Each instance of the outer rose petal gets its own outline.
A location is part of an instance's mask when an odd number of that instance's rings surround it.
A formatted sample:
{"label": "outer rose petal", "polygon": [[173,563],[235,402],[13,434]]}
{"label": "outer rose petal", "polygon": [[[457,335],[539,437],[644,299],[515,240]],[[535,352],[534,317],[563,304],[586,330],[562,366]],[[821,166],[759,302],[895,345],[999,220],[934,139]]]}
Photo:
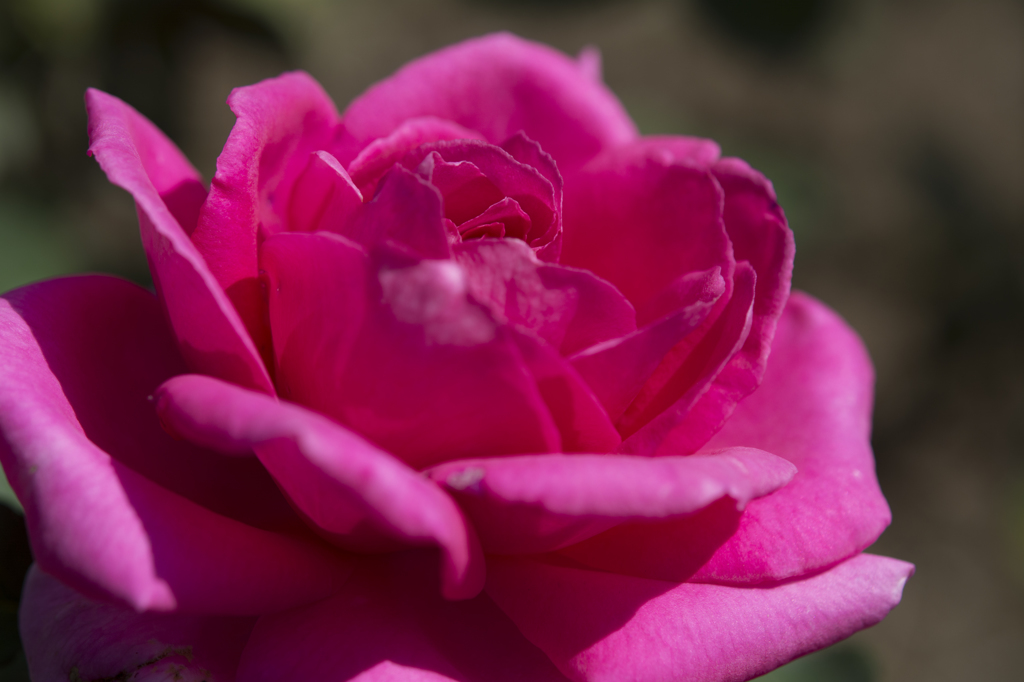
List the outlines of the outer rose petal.
{"label": "outer rose petal", "polygon": [[575,61],[555,50],[502,33],[466,41],[412,62],[356,99],[343,114],[344,136],[335,154],[345,164],[375,139],[387,136],[407,119],[434,115],[480,133],[491,143],[500,144],[521,129],[555,158],[562,173],[572,173],[603,149],[625,143],[636,137],[636,128],[615,97],[604,86],[588,77]]}
{"label": "outer rose petal", "polygon": [[176,147],[150,122],[123,101],[91,88],[85,96],[89,117],[90,154],[94,155],[111,182],[129,191],[135,199],[143,241],[155,286],[170,319],[183,354],[192,369],[273,394],[273,386],[257,351],[236,311],[179,222],[192,220],[194,199],[185,199],[197,195],[198,175]]}
{"label": "outer rose petal", "polygon": [[265,302],[258,283],[258,234],[264,238],[287,228],[287,211],[294,182],[306,167],[311,153],[328,147],[335,133],[338,115],[333,103],[315,80],[304,72],[293,72],[249,86],[235,89],[227,100],[237,119],[218,161],[209,196],[204,204],[192,239],[208,263],[211,271],[231,299],[265,360],[271,358],[270,337],[265,318]]}
{"label": "outer rose petal", "polygon": [[359,549],[391,549],[399,543],[438,545],[443,553],[443,585],[446,596],[457,600],[476,595],[482,587],[485,569],[476,536],[453,501],[431,482],[345,428],[316,413],[207,377],[189,375],[174,378],[159,388],[157,408],[167,426],[188,439],[229,452],[252,447],[297,507],[326,535],[343,546]]}
{"label": "outer rose petal", "polygon": [[876,480],[870,440],[873,376],[871,364],[860,338],[832,311],[808,295],[794,292],[780,321],[762,386],[741,403],[722,430],[704,448],[711,449],[741,444],[764,449],[796,463],[798,474],[788,486],[771,497],[751,503],[741,519],[738,531],[693,578],[698,581],[757,582],[768,579],[783,579],[813,571],[850,557],[873,543],[890,522],[891,514]]}
{"label": "outer rose petal", "polygon": [[[150,382],[178,360],[167,342],[154,298],[136,286],[114,278],[88,277],[49,281],[7,294],[11,301],[0,300],[0,434],[0,459],[24,508],[34,555],[42,567],[86,594],[124,602],[137,609],[180,610],[219,613],[257,613],[320,598],[331,593],[344,572],[343,560],[324,549],[296,539],[260,530],[215,513],[152,482],[105,452],[91,437],[135,467],[201,501],[211,492],[172,469],[174,458],[195,477],[204,457],[210,457],[210,474],[238,473],[241,491],[259,494],[246,461],[223,467],[216,455],[170,444],[148,410],[140,411]],[[219,508],[236,512],[253,501],[241,501],[222,493]]]}
{"label": "outer rose petal", "polygon": [[740,517],[730,509],[710,508],[693,518],[635,527],[622,526],[562,551],[575,560],[598,569],[657,579],[749,584],[793,578],[842,561],[869,546],[889,523],[890,513],[876,481],[869,439],[873,371],[859,339],[834,313],[804,294],[794,293],[781,319],[762,386],[740,404],[722,431],[705,446],[704,451],[742,445],[763,449],[793,462],[799,471],[791,483],[771,496],[751,502]]}
{"label": "outer rose petal", "polygon": [[240,682],[345,682],[566,682],[545,655],[526,640],[485,594],[468,601],[451,602],[440,599],[432,589],[429,566],[417,556],[407,553],[366,561],[338,595],[319,604],[261,618],[242,657],[239,672]]}
{"label": "outer rose petal", "polygon": [[587,538],[627,520],[667,518],[690,514],[723,497],[731,497],[736,507],[742,508],[749,500],[772,492],[789,482],[796,468],[774,455],[746,448],[735,448],[714,455],[657,458],[608,455],[542,455],[447,462],[428,471],[431,478],[447,487],[469,516],[487,551],[503,554],[526,554],[548,552]]}
{"label": "outer rose petal", "polygon": [[27,577],[20,609],[20,631],[33,682],[66,682],[70,680],[128,679],[141,681],[174,680],[185,682],[199,682],[214,679],[218,682],[233,682],[241,654],[257,618],[200,616],[173,614],[140,614],[126,608],[90,600],[33,566]]}
{"label": "outer rose petal", "polygon": [[678,584],[542,564],[527,560],[491,559],[486,593],[512,618],[526,637],[548,654],[563,673],[577,681],[640,682],[671,680],[682,682],[740,682],[758,676],[801,655],[820,649],[880,621],[900,600],[903,586],[914,566],[897,560],[864,554],[810,577],[771,586],[746,588],[686,583]]}
{"label": "outer rose petal", "polygon": [[157,386],[170,377],[187,371],[159,303],[151,293],[131,283],[108,276],[81,276],[46,281],[6,293],[3,298],[10,308],[12,328],[26,328],[45,359],[47,372],[53,375],[88,439],[110,456],[163,487],[217,513],[269,530],[283,530],[302,526],[265,469],[253,458],[226,458],[171,438],[161,427],[149,399]]}

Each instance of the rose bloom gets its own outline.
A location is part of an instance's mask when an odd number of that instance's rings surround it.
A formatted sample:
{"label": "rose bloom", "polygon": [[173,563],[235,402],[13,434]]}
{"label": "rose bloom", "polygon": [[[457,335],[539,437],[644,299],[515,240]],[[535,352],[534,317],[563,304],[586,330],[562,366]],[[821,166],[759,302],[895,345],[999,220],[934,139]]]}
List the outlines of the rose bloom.
{"label": "rose bloom", "polygon": [[36,564],[27,576],[19,620],[33,680],[302,680],[343,681],[746,680],[879,621],[898,601],[912,565],[862,553],[890,522],[869,445],[873,371],[861,342],[836,314],[807,295],[789,293],[794,240],[768,180],[706,139],[642,136],[600,78],[596,52],[575,59],[506,34],[471,40],[414,61],[355,100],[342,115],[310,75],[294,72],[234,91],[227,102],[237,117],[209,188],[176,147],[128,104],[96,90],[87,92],[91,151],[111,181],[134,197],[156,294],[113,276],[74,276],[25,286],[0,299],[0,457],[25,514]]}

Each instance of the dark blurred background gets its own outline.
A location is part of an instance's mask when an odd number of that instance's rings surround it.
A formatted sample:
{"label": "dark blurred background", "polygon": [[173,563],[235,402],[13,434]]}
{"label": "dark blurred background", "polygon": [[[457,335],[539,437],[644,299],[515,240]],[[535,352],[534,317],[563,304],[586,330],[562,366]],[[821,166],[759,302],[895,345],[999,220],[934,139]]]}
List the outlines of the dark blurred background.
{"label": "dark blurred background", "polygon": [[[645,133],[686,133],[716,138],[726,154],[745,157],[773,180],[798,242],[794,284],[833,305],[863,335],[878,373],[874,440],[880,481],[893,509],[894,523],[872,550],[917,563],[902,604],[881,625],[769,675],[772,682],[1019,680],[1024,666],[1024,54],[1024,2],[1017,0],[397,0],[0,0],[0,291],[53,275],[84,271],[113,272],[149,284],[132,203],[126,194],[108,184],[87,150],[84,88],[93,85],[121,97],[151,118],[176,141],[208,179],[234,119],[223,102],[231,89],[296,67],[309,70],[340,106],[411,58],[467,37],[503,28],[573,53],[590,44],[601,48],[606,79]],[[18,593],[29,558],[17,502],[0,481],[0,682],[27,679],[15,628]]]}

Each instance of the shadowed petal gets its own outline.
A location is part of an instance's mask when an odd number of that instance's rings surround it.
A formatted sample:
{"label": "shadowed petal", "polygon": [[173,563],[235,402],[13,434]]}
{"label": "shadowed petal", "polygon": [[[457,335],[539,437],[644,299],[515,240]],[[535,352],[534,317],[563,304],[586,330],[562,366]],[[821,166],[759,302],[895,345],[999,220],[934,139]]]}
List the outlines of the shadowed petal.
{"label": "shadowed petal", "polygon": [[309,680],[335,682],[566,682],[544,654],[527,641],[485,593],[466,601],[452,602],[441,599],[431,588],[431,570],[424,558],[407,553],[365,561],[340,594],[319,604],[261,618],[241,659],[239,682],[305,682]]}
{"label": "shadowed petal", "polygon": [[177,680],[183,682],[233,682],[241,653],[256,622],[255,617],[226,617],[139,613],[124,607],[90,600],[33,566],[27,575],[20,611],[20,632],[33,682],[65,682],[69,680]]}
{"label": "shadowed petal", "polygon": [[183,354],[192,369],[273,394],[273,387],[259,354],[235,309],[179,222],[191,220],[179,194],[198,195],[195,185],[198,176],[174,145],[150,122],[121,100],[91,88],[85,96],[89,118],[90,154],[94,155],[110,181],[131,193],[136,203],[143,242],[155,286],[169,317]]}
{"label": "shadowed petal", "polygon": [[399,166],[392,169],[382,180],[376,196],[354,212],[351,224],[346,229],[333,230],[369,249],[388,240],[395,243],[421,258],[446,259],[451,255],[442,212],[442,198],[437,189],[411,172]]}
{"label": "shadowed petal", "polygon": [[[223,613],[256,613],[324,597],[344,576],[344,561],[325,547],[252,527],[199,505],[208,501],[218,511],[273,527],[295,515],[273,511],[279,493],[265,487],[266,475],[251,459],[229,460],[171,440],[160,428],[145,397],[165,371],[179,363],[153,296],[133,284],[107,277],[84,277],[49,281],[12,292],[0,301],[0,434],[0,459],[25,512],[34,555],[42,568],[87,594],[144,609]],[[204,475],[220,482],[212,490]]]}
{"label": "shadowed petal", "polygon": [[401,543],[438,545],[443,551],[443,590],[449,598],[473,597],[482,587],[484,564],[475,535],[452,500],[430,481],[345,428],[314,412],[206,377],[189,375],[168,380],[157,392],[157,409],[165,423],[183,437],[217,449],[253,448],[295,505],[330,538],[343,546],[355,549],[389,549]]}

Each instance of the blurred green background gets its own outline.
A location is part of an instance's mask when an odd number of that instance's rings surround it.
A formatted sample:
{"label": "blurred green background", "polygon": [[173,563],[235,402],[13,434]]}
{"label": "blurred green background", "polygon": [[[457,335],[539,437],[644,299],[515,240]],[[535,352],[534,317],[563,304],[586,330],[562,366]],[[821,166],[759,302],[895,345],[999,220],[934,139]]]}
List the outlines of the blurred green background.
{"label": "blurred green background", "polygon": [[[97,86],[123,98],[163,127],[208,178],[234,119],[223,102],[231,88],[298,67],[317,76],[341,108],[362,90],[413,57],[470,36],[504,28],[573,53],[590,44],[602,49],[605,78],[646,133],[684,133],[715,137],[728,155],[743,156],[771,177],[798,239],[795,284],[838,309],[864,337],[876,364],[878,379],[874,439],[879,475],[896,520],[873,549],[918,564],[901,605],[880,625],[764,677],[773,682],[1019,680],[1024,666],[1024,130],[1024,2],[1017,0],[352,0],[0,0],[0,291],[63,273],[104,270],[149,283],[131,201],[86,156],[85,87]],[[27,679],[14,625],[21,580],[30,559],[17,502],[0,480],[0,682]]]}

